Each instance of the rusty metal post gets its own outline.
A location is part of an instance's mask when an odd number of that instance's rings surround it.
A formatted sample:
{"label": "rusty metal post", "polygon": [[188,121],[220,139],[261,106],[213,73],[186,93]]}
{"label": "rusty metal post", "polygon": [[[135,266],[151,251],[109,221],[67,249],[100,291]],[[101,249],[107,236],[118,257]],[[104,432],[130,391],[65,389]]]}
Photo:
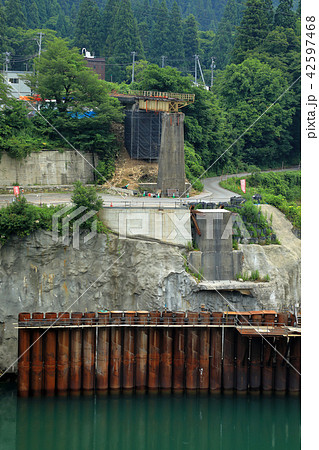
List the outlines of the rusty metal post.
{"label": "rusty metal post", "polygon": [[[209,387],[209,371],[210,367],[209,363],[210,347],[210,328],[201,328],[199,331],[200,338],[199,351],[199,389],[203,392],[208,391]],[[201,311],[200,314],[201,325],[210,325],[210,312],[206,311]]]}
{"label": "rusty metal post", "polygon": [[94,388],[95,374],[95,355],[96,333],[96,327],[91,327],[95,322],[95,312],[85,312],[82,320],[84,325],[89,326],[83,328],[83,365],[82,384],[82,388],[84,393],[89,394],[93,393]]}
{"label": "rusty metal post", "polygon": [[[30,381],[30,330],[25,328],[21,328],[18,332],[18,395],[21,397],[29,397]],[[30,313],[21,312],[18,317],[19,325],[22,326],[28,322],[31,317]]]}
{"label": "rusty metal post", "polygon": [[274,346],[274,338],[267,337],[267,338],[263,340],[263,354],[262,377],[262,389],[264,393],[272,392],[273,388],[273,354],[274,350],[273,350],[272,346]]}
{"label": "rusty metal post", "polygon": [[[96,376],[96,386],[97,390],[101,393],[106,392],[109,386],[109,353],[110,331],[109,327],[99,327],[98,330],[97,353]],[[98,312],[98,325],[104,324],[105,325],[109,324],[109,320],[110,312]]]}
{"label": "rusty metal post", "polygon": [[262,337],[251,337],[251,355],[250,359],[249,382],[251,391],[260,391],[261,387],[261,359]]}
{"label": "rusty metal post", "polygon": [[[81,391],[82,381],[81,373],[82,371],[82,328],[71,328],[70,331],[70,381],[69,385],[70,391],[72,395],[79,395]],[[79,327],[82,323],[82,318],[83,314],[80,312],[71,312],[71,324],[74,326],[78,325]]]}
{"label": "rusty metal post", "polygon": [[135,357],[134,350],[134,329],[131,325],[135,324],[135,320],[136,311],[126,311],[125,314],[125,323],[124,334],[123,357],[123,389],[128,391],[132,391],[134,387],[134,361]]}
{"label": "rusty metal post", "polygon": [[[42,336],[43,332],[40,328],[38,329],[34,329],[32,333],[32,338],[31,359],[31,392],[33,396],[40,396],[42,391],[43,370],[42,341]],[[42,313],[36,312],[32,314],[32,320],[35,326],[39,325],[39,326],[43,325],[44,314]]]}
{"label": "rusty metal post", "polygon": [[198,328],[197,328],[199,315],[198,313],[189,311],[187,314],[188,322],[189,325],[193,324],[195,328],[191,327],[187,328],[186,351],[186,389],[192,391],[196,390],[198,387],[199,363],[199,337]]}
{"label": "rusty metal post", "polygon": [[288,378],[289,382],[288,387],[289,385],[289,393],[296,394],[300,393],[301,385],[301,376],[298,374],[301,373],[301,337],[294,337],[290,339],[290,362],[293,367],[289,366],[289,373]]}
{"label": "rusty metal post", "polygon": [[162,329],[162,344],[161,348],[160,371],[160,386],[163,392],[170,392],[172,387],[172,377],[173,345],[173,328],[168,328],[173,322],[173,312],[169,311],[164,311],[162,314],[163,320],[163,324],[168,326]]}
{"label": "rusty metal post", "polygon": [[179,311],[175,313],[175,320],[176,325],[180,325],[180,327],[174,329],[174,333],[173,366],[174,366],[173,373],[173,388],[174,392],[178,393],[182,393],[184,391],[185,381],[184,382],[185,376],[185,329],[182,327],[185,322],[185,312]]}
{"label": "rusty metal post", "polygon": [[[160,337],[161,329],[154,327],[150,327],[149,336],[149,354],[148,377],[148,389],[151,391],[157,391],[159,387],[159,380],[160,346]],[[155,325],[160,323],[160,319],[161,315],[160,311],[151,311],[150,314],[150,325]]]}
{"label": "rusty metal post", "polygon": [[59,312],[57,325],[61,326],[65,324],[65,328],[59,328],[57,334],[57,384],[56,382],[57,393],[60,395],[66,395],[68,390],[69,372],[69,330],[68,325],[70,320],[69,313],[65,312]]}
{"label": "rusty metal post", "polygon": [[225,327],[224,332],[224,342],[223,365],[223,387],[224,391],[232,391],[234,388],[234,372],[235,374],[234,366],[235,338],[234,327],[229,328]]}
{"label": "rusty metal post", "polygon": [[287,375],[287,365],[285,359],[287,355],[287,348],[288,344],[287,337],[276,338],[276,357],[275,380],[275,391],[278,393],[286,393]]}
{"label": "rusty metal post", "polygon": [[263,318],[263,314],[262,311],[252,311],[251,314],[251,324],[254,326],[258,326],[262,325]]}
{"label": "rusty metal post", "polygon": [[[122,330],[120,326],[111,327],[110,352],[110,379],[109,383],[111,391],[119,391],[121,388],[121,377],[122,355]],[[123,311],[111,311],[111,316],[112,324],[117,325],[121,325],[121,319],[123,315]]]}
{"label": "rusty metal post", "polygon": [[276,315],[275,311],[264,311],[263,325],[266,326],[273,327],[275,324],[275,319]]}
{"label": "rusty metal post", "polygon": [[[51,328],[47,330],[44,336],[44,391],[47,396],[53,396],[55,392],[56,380],[56,345],[57,335],[56,330]],[[45,319],[47,326],[55,322],[57,318],[57,313],[49,312],[45,314]]]}
{"label": "rusty metal post", "polygon": [[147,384],[147,371],[148,349],[148,335],[149,331],[146,327],[148,322],[148,311],[138,311],[137,314],[136,323],[139,325],[136,330],[136,355],[135,378],[135,383],[137,392],[142,392],[146,390]]}
{"label": "rusty metal post", "polygon": [[288,325],[289,313],[278,313],[277,316],[277,325],[279,326],[283,326]]}
{"label": "rusty metal post", "polygon": [[[220,393],[222,386],[222,327],[213,327],[211,330],[210,355],[210,393]],[[221,325],[223,313],[212,313],[214,325]]]}
{"label": "rusty metal post", "polygon": [[243,393],[247,392],[248,386],[248,355],[249,341],[247,337],[241,335],[241,334],[237,333],[237,344],[236,367],[236,387],[237,391]]}

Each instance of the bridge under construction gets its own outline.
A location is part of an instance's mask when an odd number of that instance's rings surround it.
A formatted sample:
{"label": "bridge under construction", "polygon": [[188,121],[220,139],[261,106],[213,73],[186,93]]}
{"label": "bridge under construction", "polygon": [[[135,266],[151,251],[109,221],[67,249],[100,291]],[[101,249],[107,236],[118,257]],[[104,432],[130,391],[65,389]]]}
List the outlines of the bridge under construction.
{"label": "bridge under construction", "polygon": [[184,134],[184,114],[179,110],[195,102],[195,95],[187,93],[177,93],[153,91],[136,91],[132,90],[124,94],[113,92],[109,95],[119,99],[126,108],[125,129],[125,146],[132,159],[142,159],[148,161],[158,161],[159,167],[157,189],[163,196],[185,196],[185,181]]}

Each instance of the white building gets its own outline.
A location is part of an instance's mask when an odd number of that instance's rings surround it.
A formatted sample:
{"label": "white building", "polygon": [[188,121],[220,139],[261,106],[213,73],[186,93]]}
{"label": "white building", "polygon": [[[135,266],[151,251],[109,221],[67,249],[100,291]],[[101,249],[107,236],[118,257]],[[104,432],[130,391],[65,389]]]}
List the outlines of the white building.
{"label": "white building", "polygon": [[23,78],[28,74],[30,74],[33,72],[21,71],[5,71],[4,70],[3,75],[8,84],[11,88],[11,94],[17,99],[22,99],[21,97],[31,96],[31,92],[30,87],[27,86]]}

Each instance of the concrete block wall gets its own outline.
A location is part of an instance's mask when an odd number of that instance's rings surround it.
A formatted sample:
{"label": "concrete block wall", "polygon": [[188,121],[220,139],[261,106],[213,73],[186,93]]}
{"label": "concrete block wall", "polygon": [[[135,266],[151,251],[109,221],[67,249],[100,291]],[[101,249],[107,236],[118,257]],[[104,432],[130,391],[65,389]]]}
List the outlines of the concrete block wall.
{"label": "concrete block wall", "polygon": [[73,150],[67,150],[63,152],[55,151],[44,151],[32,153],[23,160],[19,160],[12,158],[5,153],[1,155],[0,166],[0,186],[9,186],[18,185],[22,186],[35,185],[67,185],[72,184],[79,179],[83,183],[92,183],[94,180],[94,171],[92,166],[97,165],[97,160],[93,161],[93,157],[91,153],[79,153]]}
{"label": "concrete block wall", "polygon": [[242,270],[242,252],[238,251],[234,252],[232,249],[232,219],[231,212],[223,209],[212,209],[210,210],[204,209],[202,210],[197,210],[196,219],[201,235],[197,234],[195,229],[192,230],[195,245],[199,250],[189,254],[188,262],[191,270],[202,274],[206,280],[233,280]]}
{"label": "concrete block wall", "polygon": [[125,208],[110,207],[102,209],[99,213],[99,217],[108,228],[119,234],[120,238],[131,237],[141,237],[152,240],[156,240],[170,244],[186,246],[192,241],[191,232],[190,216],[188,208],[164,208],[166,209],[150,208],[146,209],[142,208]]}

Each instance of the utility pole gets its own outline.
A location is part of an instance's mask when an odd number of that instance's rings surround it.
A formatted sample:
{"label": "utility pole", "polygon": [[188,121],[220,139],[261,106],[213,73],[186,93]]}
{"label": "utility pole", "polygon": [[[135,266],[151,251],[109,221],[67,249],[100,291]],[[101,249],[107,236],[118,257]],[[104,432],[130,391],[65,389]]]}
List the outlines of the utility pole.
{"label": "utility pole", "polygon": [[5,71],[8,72],[8,66],[10,62],[10,57],[11,53],[10,52],[6,52],[4,53],[5,57],[5,61],[4,63],[5,67]]}
{"label": "utility pole", "polygon": [[132,76],[132,83],[134,83],[135,67],[135,60],[136,52],[134,51],[130,53],[133,55],[133,61]]}
{"label": "utility pole", "polygon": [[216,58],[212,57],[211,72],[211,88],[213,87],[214,75],[215,59]]}
{"label": "utility pole", "polygon": [[201,76],[204,86],[206,86],[206,85],[203,74],[201,66],[199,59],[199,57],[197,57],[197,60],[200,71]]}
{"label": "utility pole", "polygon": [[204,84],[206,87],[206,85],[203,74],[201,66],[198,55],[195,55],[195,84],[197,84],[197,80],[198,76],[197,67],[198,66],[200,71],[201,77]]}
{"label": "utility pole", "polygon": [[165,66],[165,62],[166,56],[161,56],[162,62],[162,68],[166,67]]}
{"label": "utility pole", "polygon": [[44,33],[42,32],[37,33],[39,34],[39,39],[35,39],[37,40],[37,42],[39,49],[38,55],[40,59],[42,48],[42,38],[44,35]]}
{"label": "utility pole", "polygon": [[197,67],[198,55],[195,55],[195,84],[197,84]]}

